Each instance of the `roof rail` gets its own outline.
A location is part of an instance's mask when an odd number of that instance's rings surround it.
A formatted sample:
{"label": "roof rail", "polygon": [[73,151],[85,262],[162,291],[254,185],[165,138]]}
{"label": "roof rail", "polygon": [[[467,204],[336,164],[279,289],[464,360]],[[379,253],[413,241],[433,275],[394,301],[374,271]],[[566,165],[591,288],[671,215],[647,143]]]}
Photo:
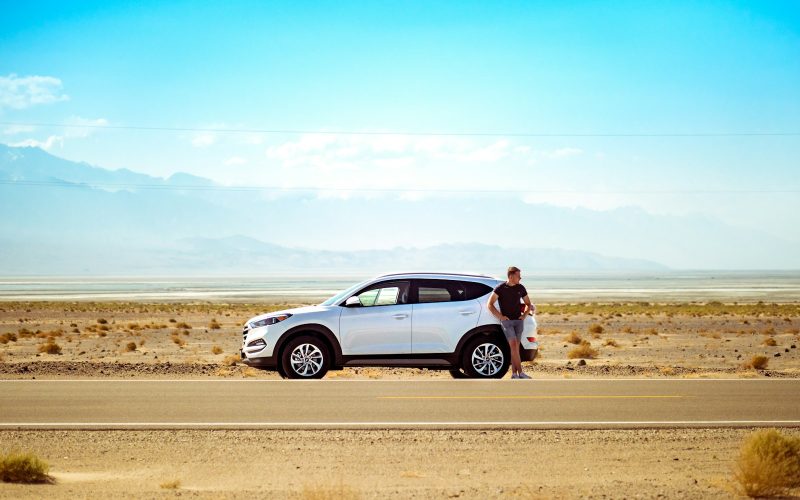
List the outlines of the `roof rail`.
{"label": "roof rail", "polygon": [[399,273],[391,273],[378,276],[381,277],[397,276],[414,275],[432,275],[455,276],[487,278],[494,279],[492,276],[479,274],[461,273],[439,272],[403,272]]}

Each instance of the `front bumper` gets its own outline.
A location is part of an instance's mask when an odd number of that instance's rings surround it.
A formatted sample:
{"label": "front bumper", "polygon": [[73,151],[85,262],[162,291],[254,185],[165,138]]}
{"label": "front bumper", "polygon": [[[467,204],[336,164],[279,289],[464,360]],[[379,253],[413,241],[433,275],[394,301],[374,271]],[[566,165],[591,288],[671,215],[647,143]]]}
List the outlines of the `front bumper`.
{"label": "front bumper", "polygon": [[269,356],[252,358],[248,358],[240,348],[240,356],[242,363],[246,365],[254,368],[267,369],[273,369],[277,368],[277,361],[275,356]]}

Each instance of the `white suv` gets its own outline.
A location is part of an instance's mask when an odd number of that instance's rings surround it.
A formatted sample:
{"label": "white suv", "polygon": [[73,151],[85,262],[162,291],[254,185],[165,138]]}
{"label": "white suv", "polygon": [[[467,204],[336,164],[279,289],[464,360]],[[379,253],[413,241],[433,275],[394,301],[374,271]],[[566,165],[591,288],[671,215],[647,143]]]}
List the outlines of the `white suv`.
{"label": "white suv", "polygon": [[[383,275],[357,284],[319,304],[263,314],[250,319],[244,326],[241,356],[244,363],[256,368],[277,370],[285,378],[321,378],[330,370],[338,370],[345,366],[370,366],[411,367],[449,370],[453,377],[502,378],[508,370],[510,358],[509,346],[502,332],[499,322],[486,308],[488,297],[501,280],[481,275],[434,273],[403,273]],[[524,362],[533,360],[537,353],[536,322],[533,316],[526,316],[519,354]]]}

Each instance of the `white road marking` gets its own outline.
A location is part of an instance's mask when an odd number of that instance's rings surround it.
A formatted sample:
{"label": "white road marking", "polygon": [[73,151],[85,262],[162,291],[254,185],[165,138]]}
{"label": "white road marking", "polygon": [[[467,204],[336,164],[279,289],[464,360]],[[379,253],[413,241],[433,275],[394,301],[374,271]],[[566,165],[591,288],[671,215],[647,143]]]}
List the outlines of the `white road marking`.
{"label": "white road marking", "polygon": [[[440,379],[386,379],[382,380],[368,379],[339,379],[317,380],[277,379],[140,379],[108,379],[87,378],[83,379],[0,379],[0,383],[26,382],[30,383],[55,382],[100,382],[104,383],[117,382],[135,383],[140,382],[179,383],[196,382],[217,383],[221,382],[228,383],[306,383],[310,384],[329,383],[418,383],[422,382],[435,383],[461,384],[478,383],[495,384],[499,382],[511,382],[511,379],[488,380],[461,380],[444,378]],[[619,382],[638,381],[665,382],[719,382],[724,381],[747,382],[800,382],[800,373],[797,378],[763,378],[759,379],[743,378],[589,378],[534,378],[529,381],[514,381],[513,384],[532,385],[538,381],[580,382],[585,381]]]}

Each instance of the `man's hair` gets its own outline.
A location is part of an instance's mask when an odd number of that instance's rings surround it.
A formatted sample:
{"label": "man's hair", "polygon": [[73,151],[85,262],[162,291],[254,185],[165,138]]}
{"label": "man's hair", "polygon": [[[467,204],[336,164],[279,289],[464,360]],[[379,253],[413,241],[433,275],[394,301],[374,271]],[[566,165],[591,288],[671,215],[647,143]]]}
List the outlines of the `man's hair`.
{"label": "man's hair", "polygon": [[521,271],[520,269],[514,266],[509,266],[507,272],[507,276],[509,277],[514,274]]}

